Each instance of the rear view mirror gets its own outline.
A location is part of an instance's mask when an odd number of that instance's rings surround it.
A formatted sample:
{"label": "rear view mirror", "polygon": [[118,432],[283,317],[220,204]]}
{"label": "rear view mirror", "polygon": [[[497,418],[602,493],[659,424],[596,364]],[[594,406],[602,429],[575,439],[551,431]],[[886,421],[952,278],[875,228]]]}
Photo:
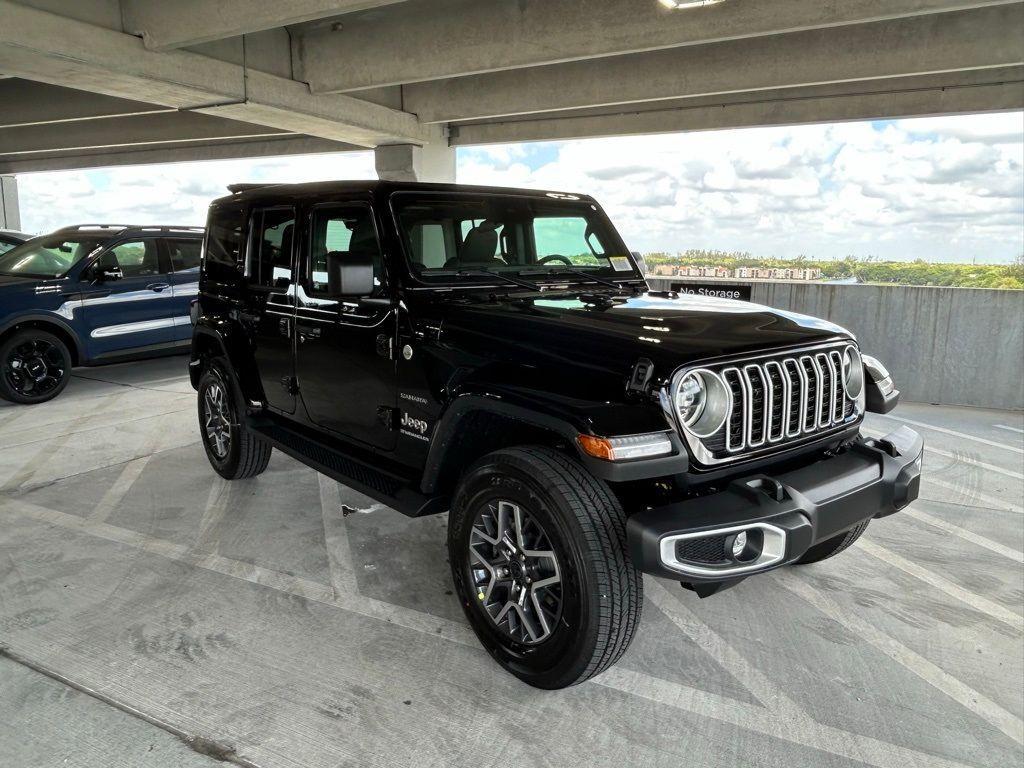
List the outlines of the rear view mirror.
{"label": "rear view mirror", "polygon": [[372,257],[368,254],[348,252],[349,253],[327,253],[328,292],[331,297],[338,298],[368,296],[374,289],[373,279],[374,271]]}

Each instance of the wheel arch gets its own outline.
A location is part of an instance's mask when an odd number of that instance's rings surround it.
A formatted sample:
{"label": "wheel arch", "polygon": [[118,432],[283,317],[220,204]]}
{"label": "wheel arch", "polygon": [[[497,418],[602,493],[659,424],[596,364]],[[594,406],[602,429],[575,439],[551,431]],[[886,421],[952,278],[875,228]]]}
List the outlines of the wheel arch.
{"label": "wheel arch", "polygon": [[575,439],[581,430],[566,419],[484,395],[466,395],[456,398],[446,411],[435,430],[428,454],[421,483],[422,492],[430,494],[448,494],[452,492],[463,471],[480,457],[495,450],[522,445],[543,445],[558,449],[569,455],[578,456]]}
{"label": "wheel arch", "polygon": [[84,364],[89,361],[86,356],[78,334],[67,324],[55,318],[46,315],[34,314],[29,314],[12,319],[0,327],[0,343],[2,343],[13,334],[20,330],[28,328],[35,328],[52,334],[65,343],[71,356],[73,367]]}

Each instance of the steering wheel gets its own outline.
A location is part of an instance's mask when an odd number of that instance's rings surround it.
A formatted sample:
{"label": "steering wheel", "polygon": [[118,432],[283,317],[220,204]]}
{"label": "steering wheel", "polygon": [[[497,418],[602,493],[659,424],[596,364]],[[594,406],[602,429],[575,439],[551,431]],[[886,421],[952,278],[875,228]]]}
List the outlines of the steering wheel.
{"label": "steering wheel", "polygon": [[571,267],[572,263],[566,256],[558,254],[551,254],[538,260],[537,264],[546,264],[552,261],[558,261],[566,265]]}

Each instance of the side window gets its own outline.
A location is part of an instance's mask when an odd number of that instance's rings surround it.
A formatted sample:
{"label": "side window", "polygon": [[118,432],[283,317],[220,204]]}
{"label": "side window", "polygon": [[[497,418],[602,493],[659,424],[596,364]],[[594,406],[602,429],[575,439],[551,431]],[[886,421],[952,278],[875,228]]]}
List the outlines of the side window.
{"label": "side window", "polygon": [[228,282],[238,278],[241,271],[241,251],[243,239],[243,212],[241,206],[226,206],[212,209],[209,216],[204,257],[206,274],[213,279]]}
{"label": "side window", "polygon": [[174,240],[168,239],[166,241],[172,269],[174,273],[199,272],[201,244],[199,240]]}
{"label": "side window", "polygon": [[329,255],[343,259],[353,254],[370,255],[374,266],[374,295],[381,295],[384,279],[381,255],[370,207],[361,205],[325,206],[313,210],[310,249],[310,287],[312,295],[327,293],[328,287],[327,260]]}
{"label": "side window", "polygon": [[558,255],[565,257],[574,265],[598,265],[607,266],[606,249],[595,234],[589,230],[586,219],[581,216],[544,216],[535,218],[533,224],[536,257],[539,262],[547,257]]}
{"label": "side window", "polygon": [[250,269],[253,279],[260,284],[269,287],[284,287],[293,281],[292,264],[292,250],[295,227],[295,216],[293,208],[275,208],[253,212],[253,252]]}
{"label": "side window", "polygon": [[120,268],[125,278],[155,276],[166,270],[161,270],[158,254],[157,241],[152,239],[126,242],[115,246],[102,255],[98,261],[98,267],[103,268]]}
{"label": "side window", "polygon": [[413,261],[429,269],[443,268],[449,257],[445,234],[445,224],[440,222],[430,222],[426,221],[415,224],[409,232]]}

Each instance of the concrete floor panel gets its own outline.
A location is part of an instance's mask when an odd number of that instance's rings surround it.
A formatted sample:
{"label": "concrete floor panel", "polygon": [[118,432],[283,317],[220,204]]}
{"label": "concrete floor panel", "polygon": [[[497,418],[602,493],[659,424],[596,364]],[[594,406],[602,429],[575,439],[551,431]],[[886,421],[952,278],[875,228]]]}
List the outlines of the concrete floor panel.
{"label": "concrete floor panel", "polygon": [[261,768],[363,766],[873,766],[884,768],[1020,765],[1024,740],[1024,435],[1021,414],[906,404],[888,417],[870,416],[867,429],[880,434],[909,419],[930,445],[921,499],[900,515],[874,522],[861,542],[835,560],[755,578],[704,602],[667,580],[646,579],[645,617],[635,642],[617,666],[586,684],[561,692],[537,692],[501,671],[477,644],[454,597],[445,553],[445,517],[409,520],[277,453],[261,477],[229,484],[216,477],[203,455],[182,357],[82,371],[51,404],[26,408],[0,405],[0,643],[16,658],[101,696],[102,701],[8,659],[0,659],[0,765],[200,766],[210,763],[173,735],[128,713],[140,713],[177,733],[194,734],[234,748],[239,758]]}

